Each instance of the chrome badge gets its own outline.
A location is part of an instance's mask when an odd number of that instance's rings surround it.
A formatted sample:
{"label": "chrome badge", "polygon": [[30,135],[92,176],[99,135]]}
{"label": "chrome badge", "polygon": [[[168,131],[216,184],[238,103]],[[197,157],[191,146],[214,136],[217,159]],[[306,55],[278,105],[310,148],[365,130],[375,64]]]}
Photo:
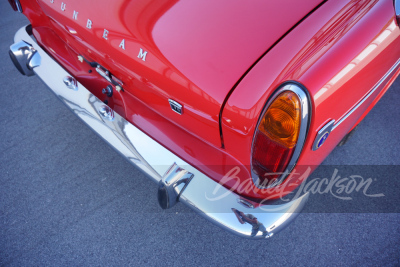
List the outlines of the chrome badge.
{"label": "chrome badge", "polygon": [[167,100],[169,101],[170,106],[172,110],[181,115],[182,115],[183,111],[183,106],[177,102],[171,99]]}
{"label": "chrome badge", "polygon": [[[73,20],[85,27],[88,29],[92,29],[93,25],[93,21],[88,18],[87,21],[85,17],[82,21],[82,18],[79,18],[79,12],[72,7],[73,8],[68,7],[68,10],[65,2],[61,2],[61,11],[63,12],[70,13],[66,16],[71,16]],[[139,51],[137,56],[138,60],[146,61],[146,56],[147,58],[150,54],[142,48],[139,48]],[[106,29],[103,29],[99,36],[105,40],[109,41],[110,36],[114,33]],[[129,49],[128,48],[128,41],[127,43],[125,39],[122,39],[119,43],[118,47],[123,50]],[[43,0],[41,1],[48,2],[54,5],[55,1],[53,0]]]}
{"label": "chrome badge", "polygon": [[325,126],[319,130],[313,144],[312,150],[315,151],[322,146],[328,137],[330,133],[331,132],[335,122],[335,120],[330,120]]}

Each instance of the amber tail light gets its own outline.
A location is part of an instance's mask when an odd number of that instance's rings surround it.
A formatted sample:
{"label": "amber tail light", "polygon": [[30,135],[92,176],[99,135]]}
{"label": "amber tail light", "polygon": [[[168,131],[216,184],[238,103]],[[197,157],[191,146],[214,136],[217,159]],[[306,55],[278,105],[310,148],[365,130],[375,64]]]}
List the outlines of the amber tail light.
{"label": "amber tail light", "polygon": [[261,188],[273,187],[281,183],[294,167],[297,161],[303,146],[307,132],[309,117],[309,107],[308,98],[304,90],[294,84],[287,84],[279,89],[268,102],[262,113],[254,135],[252,149],[252,172],[254,183]]}

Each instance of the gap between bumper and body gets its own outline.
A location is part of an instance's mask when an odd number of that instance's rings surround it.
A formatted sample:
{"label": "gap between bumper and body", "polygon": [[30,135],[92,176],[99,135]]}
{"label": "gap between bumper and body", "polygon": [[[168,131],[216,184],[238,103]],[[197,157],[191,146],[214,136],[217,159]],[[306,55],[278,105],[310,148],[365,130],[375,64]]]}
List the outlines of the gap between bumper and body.
{"label": "gap between bumper and body", "polygon": [[[308,193],[292,201],[279,205],[263,205],[254,208],[250,205],[242,205],[247,202],[244,198],[229,190],[205,175],[165,148],[115,112],[79,83],[43,50],[28,33],[25,26],[16,33],[14,40],[15,44],[11,46],[10,53],[15,52],[16,44],[22,41],[26,43],[25,49],[29,57],[22,60],[23,64],[27,64],[27,71],[31,70],[48,86],[51,91],[83,121],[129,161],[140,169],[159,185],[159,201],[167,207],[178,201],[183,203],[217,225],[239,236],[257,239],[267,238],[281,230],[293,220],[302,209],[308,198]],[[13,61],[17,68],[18,60],[25,53],[19,53]],[[35,65],[30,60],[35,54]]]}

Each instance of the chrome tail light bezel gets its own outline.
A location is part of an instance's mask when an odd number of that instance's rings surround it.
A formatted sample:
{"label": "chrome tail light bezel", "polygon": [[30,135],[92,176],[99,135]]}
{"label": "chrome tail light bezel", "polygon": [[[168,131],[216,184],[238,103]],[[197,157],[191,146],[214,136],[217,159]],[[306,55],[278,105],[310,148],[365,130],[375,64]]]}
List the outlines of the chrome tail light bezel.
{"label": "chrome tail light bezel", "polygon": [[[257,188],[263,189],[268,188],[274,187],[280,185],[288,176],[293,170],[296,165],[299,158],[304,147],[305,142],[308,134],[309,126],[311,119],[311,106],[310,97],[307,90],[303,86],[296,82],[288,82],[281,85],[273,94],[269,99],[263,109],[260,115],[254,132],[253,137],[251,148],[251,153],[250,162],[252,179]],[[284,172],[272,183],[265,186],[261,183],[258,175],[254,172],[253,165],[253,151],[259,126],[266,112],[270,106],[274,101],[281,93],[286,91],[290,91],[296,94],[300,101],[301,107],[301,121],[299,134],[295,149],[287,166]]]}

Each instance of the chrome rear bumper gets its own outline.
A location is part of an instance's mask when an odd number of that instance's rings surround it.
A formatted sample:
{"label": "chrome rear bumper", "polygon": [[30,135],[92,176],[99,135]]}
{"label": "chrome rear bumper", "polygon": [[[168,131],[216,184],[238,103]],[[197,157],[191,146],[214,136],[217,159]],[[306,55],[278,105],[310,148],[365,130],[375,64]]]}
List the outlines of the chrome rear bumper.
{"label": "chrome rear bumper", "polygon": [[[26,73],[33,71],[50,89],[67,106],[83,121],[99,135],[134,165],[139,168],[160,185],[161,190],[174,196],[168,200],[167,206],[178,200],[219,226],[240,236],[254,238],[268,238],[282,229],[296,217],[303,207],[308,198],[308,193],[283,205],[266,205],[255,208],[243,205],[243,198],[217,183],[175,155],[120,116],[112,110],[72,77],[39,46],[23,27],[16,34],[14,39],[15,43],[10,50],[16,56],[13,60],[14,64],[25,64],[23,68]],[[23,47],[31,59],[35,55],[35,65],[27,58],[20,58],[23,54],[14,51],[20,51],[17,44],[22,47],[21,40],[29,47]],[[255,216],[259,220],[257,224],[251,223]],[[184,183],[175,183],[182,180]],[[165,199],[161,196],[161,201]]]}

